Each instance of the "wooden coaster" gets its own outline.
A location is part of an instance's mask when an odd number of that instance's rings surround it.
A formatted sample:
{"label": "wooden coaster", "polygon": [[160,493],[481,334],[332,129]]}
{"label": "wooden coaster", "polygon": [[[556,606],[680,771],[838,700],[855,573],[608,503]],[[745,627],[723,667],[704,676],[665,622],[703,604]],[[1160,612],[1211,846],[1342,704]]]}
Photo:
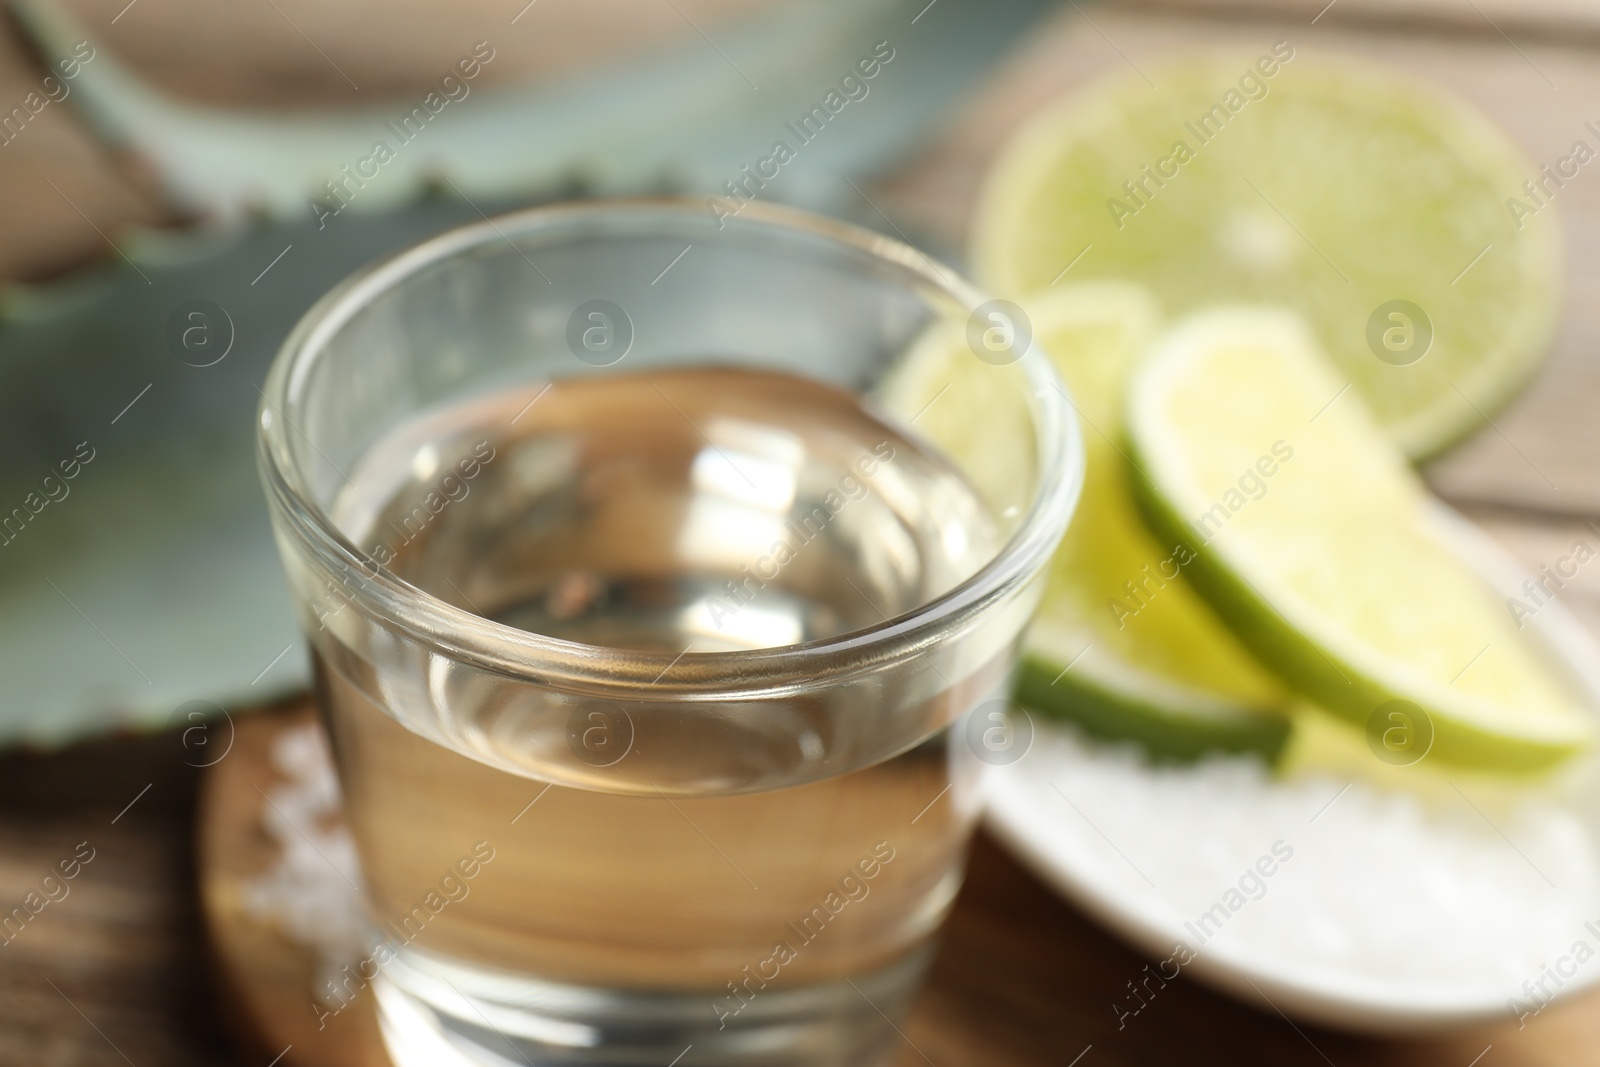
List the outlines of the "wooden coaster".
{"label": "wooden coaster", "polygon": [[226,756],[209,768],[201,786],[197,840],[200,895],[224,1004],[241,1039],[254,1047],[260,1063],[271,1062],[277,1067],[391,1067],[378,1030],[371,989],[363,989],[345,1010],[320,1020],[314,991],[315,955],[245,907],[246,885],[277,862],[280,846],[266,833],[261,820],[265,792],[284,780],[271,761],[273,741],[282,733],[314,721],[316,713],[308,700],[285,711],[244,716],[234,722],[233,744]]}

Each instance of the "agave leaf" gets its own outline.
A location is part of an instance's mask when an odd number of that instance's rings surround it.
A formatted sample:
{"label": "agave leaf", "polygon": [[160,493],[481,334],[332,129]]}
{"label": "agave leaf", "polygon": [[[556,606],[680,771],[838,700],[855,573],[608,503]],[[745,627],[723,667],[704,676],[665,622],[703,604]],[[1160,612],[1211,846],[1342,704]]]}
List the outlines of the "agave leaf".
{"label": "agave leaf", "polygon": [[[188,699],[258,704],[307,678],[253,463],[253,415],[267,364],[297,316],[341,277],[373,258],[478,214],[462,202],[435,200],[390,215],[349,216],[320,234],[311,224],[261,226],[225,242],[199,239],[187,257],[151,253],[151,240],[121,242],[132,263],[114,261],[59,293],[59,286],[11,293],[12,316],[0,333],[0,520],[0,626],[0,740],[55,744],[119,723],[161,723]],[[201,367],[181,361],[166,339],[174,310],[198,298],[223,308],[226,321],[213,324],[215,344],[233,343],[221,362]],[[93,452],[69,480],[60,464]],[[287,246],[285,256],[253,286],[251,281]]]}
{"label": "agave leaf", "polygon": [[[667,173],[680,189],[710,193],[769,150],[789,122],[808,112],[877,41],[889,41],[896,59],[871,82],[868,101],[801,151],[801,166],[784,180],[797,187],[809,176],[858,172],[913,147],[947,102],[1044,7],[1043,0],[1018,0],[986,5],[973,0],[947,0],[911,24],[925,0],[836,0],[826,3],[791,3],[720,31],[716,49],[700,39],[535,86],[472,88],[464,99],[447,105],[408,143],[396,135],[401,121],[425,94],[366,107],[305,113],[223,111],[173,99],[135,76],[103,47],[80,72],[68,97],[105,141],[138,157],[156,176],[175,208],[205,217],[229,220],[251,210],[290,218],[310,215],[309,201],[383,141],[395,154],[363,188],[348,187],[353,211],[384,210],[410,201],[429,183],[447,178],[469,197],[544,195],[577,177],[593,193],[640,190]],[[63,56],[89,35],[49,0],[10,0],[24,31],[43,58]],[[805,199],[793,188],[785,198]]]}
{"label": "agave leaf", "polygon": [[[162,724],[197,697],[229,707],[260,703],[306,681],[306,668],[271,540],[253,460],[253,416],[268,363],[295,320],[327,289],[355,268],[450,226],[569,189],[576,174],[602,192],[715,191],[769,149],[784,123],[816,104],[855,59],[883,39],[897,50],[863,104],[851,104],[761,195],[877,220],[847,179],[876,171],[911,147],[954,97],[1042,8],[1043,0],[987,6],[976,0],[942,0],[912,25],[921,6],[870,0],[853,8],[785,13],[722,39],[721,47],[762,85],[754,92],[708,51],[681,50],[544,89],[479,90],[447,111],[342,213],[319,228],[306,204],[321,181],[370,148],[375,129],[395,113],[382,108],[329,116],[241,115],[171,101],[122,69],[103,48],[75,81],[71,97],[103,136],[152,164],[176,202],[214,223],[196,230],[118,234],[119,258],[46,286],[12,286],[0,295],[0,679],[0,743],[57,744],[116,725]],[[223,310],[211,337],[228,355],[206,367],[170,340],[173,319],[201,298]],[[47,62],[88,36],[40,0],[11,1]],[[467,198],[422,195],[433,177],[443,177]],[[94,456],[66,480],[63,468],[88,449]]]}

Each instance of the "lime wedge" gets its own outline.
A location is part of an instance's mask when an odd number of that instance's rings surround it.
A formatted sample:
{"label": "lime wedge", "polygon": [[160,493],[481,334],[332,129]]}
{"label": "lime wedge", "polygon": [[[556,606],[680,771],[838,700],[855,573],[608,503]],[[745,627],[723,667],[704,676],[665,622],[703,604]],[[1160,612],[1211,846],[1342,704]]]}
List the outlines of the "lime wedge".
{"label": "lime wedge", "polygon": [[[1123,387],[1137,356],[1158,331],[1156,304],[1141,288],[1101,282],[1053,293],[1027,306],[1034,336],[1069,385],[1085,437],[1086,481],[1075,516],[1051,566],[1047,590],[1025,647],[1016,694],[1021,703],[1074,720],[1095,734],[1138,741],[1154,756],[1188,759],[1211,750],[1258,751],[1271,760],[1282,747],[1288,730],[1282,689],[1253,662],[1190,586],[1183,573],[1192,555],[1175,541],[1159,542],[1147,533],[1129,489],[1127,461],[1120,444]],[[943,331],[929,336],[894,375],[887,392],[888,405],[946,451],[975,484],[1010,499],[1017,472],[994,459],[1007,453],[1000,443],[1009,426],[1025,424],[1004,415],[1019,394],[1001,388],[1012,367],[996,367],[975,357],[963,335]]]}
{"label": "lime wedge", "polygon": [[1507,608],[1449,546],[1433,517],[1439,510],[1397,449],[1383,435],[1358,394],[1324,361],[1308,329],[1294,314],[1277,309],[1233,308],[1201,313],[1177,325],[1158,342],[1128,388],[1128,436],[1149,521],[1171,541],[1186,541],[1198,554],[1188,576],[1255,656],[1310,699],[1367,727],[1371,739],[1397,722],[1428,736],[1430,759],[1497,770],[1535,770],[1552,764],[1590,742],[1589,718],[1524,643]]}
{"label": "lime wedge", "polygon": [[1145,69],[1155,86],[1136,75],[1105,81],[1043,113],[1013,140],[989,178],[975,230],[977,271],[989,288],[1017,299],[1061,281],[1112,278],[1142,282],[1176,315],[1220,302],[1262,302],[1292,307],[1306,318],[1329,355],[1402,448],[1415,459],[1431,455],[1477,428],[1527,380],[1553,339],[1562,273],[1559,228],[1548,195],[1523,189],[1529,179],[1548,182],[1498,130],[1464,105],[1376,67],[1301,57],[1282,44],[1270,55],[1184,61]]}

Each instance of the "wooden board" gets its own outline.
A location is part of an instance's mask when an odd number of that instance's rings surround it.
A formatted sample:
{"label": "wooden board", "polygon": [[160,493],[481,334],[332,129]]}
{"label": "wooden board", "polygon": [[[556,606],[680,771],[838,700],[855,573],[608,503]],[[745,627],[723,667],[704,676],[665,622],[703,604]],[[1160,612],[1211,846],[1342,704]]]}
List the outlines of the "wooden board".
{"label": "wooden board", "polygon": [[1472,4],[1457,0],[1128,0],[1123,7],[1251,20],[1267,17],[1307,24],[1327,22],[1330,26],[1357,26],[1399,30],[1441,31],[1518,41],[1572,41],[1575,35],[1590,44],[1600,38],[1600,9],[1589,0],[1473,0]]}
{"label": "wooden board", "polygon": [[[273,779],[264,754],[272,734],[309,716],[300,703],[236,718],[235,748],[202,779],[176,735],[111,739],[44,756],[12,753],[0,758],[0,900],[11,906],[80,841],[90,840],[98,851],[61,902],[47,906],[15,940],[0,948],[0,1067],[198,1067],[226,1063],[265,1067],[291,1043],[297,1045],[281,1062],[365,1065],[331,1030],[295,1043],[313,1017],[293,975],[296,965],[271,932],[207,934],[201,907],[219,915],[216,880],[201,889],[191,839],[197,832],[204,865],[234,864],[234,877],[266,863],[253,782],[268,789]],[[1476,1067],[1600,1065],[1600,996],[1550,1010],[1519,1033],[1510,1023],[1424,1041],[1376,1042],[1292,1026],[1264,1004],[1251,1007],[1211,993],[1186,978],[1172,984],[1120,1031],[1110,1005],[1147,962],[1074,911],[981,834],[974,847],[968,878],[943,935],[930,982],[917,1001],[894,1067],[1064,1067],[1090,1045],[1078,1067],[1214,1062],[1396,1067],[1466,1067],[1488,1048]],[[265,962],[250,973],[268,975],[277,996],[233,988],[208,965],[208,939],[220,959],[245,951]]]}

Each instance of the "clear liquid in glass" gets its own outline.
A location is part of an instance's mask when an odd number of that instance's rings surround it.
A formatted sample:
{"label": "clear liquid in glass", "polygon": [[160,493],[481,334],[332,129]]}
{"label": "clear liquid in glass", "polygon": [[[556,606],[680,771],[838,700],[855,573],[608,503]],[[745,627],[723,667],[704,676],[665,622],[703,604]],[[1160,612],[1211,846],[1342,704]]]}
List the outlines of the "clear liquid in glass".
{"label": "clear liquid in glass", "polygon": [[[375,984],[391,1047],[410,1042],[420,1062],[647,1063],[660,1047],[685,1046],[681,1064],[867,1064],[881,1057],[927,943],[959,887],[963,847],[976,811],[976,763],[937,726],[873,766],[818,779],[803,772],[834,743],[823,715],[798,703],[757,728],[728,733],[729,790],[651,790],[654,776],[691,755],[660,730],[644,745],[614,716],[580,722],[572,741],[592,771],[579,785],[558,784],[512,717],[486,701],[445,744],[401,724],[363,657],[322,639],[316,657],[319,694],[340,766],[348,820],[359,846],[373,918],[397,953]],[[363,455],[333,513],[349,538],[410,584],[469,611],[525,630],[586,644],[685,655],[806,643],[875,626],[950,591],[994,556],[999,533],[978,495],[944,459],[871,414],[853,394],[821,383],[767,372],[712,367],[579,378],[482,397],[426,412],[389,433]],[[1007,665],[998,658],[936,693],[929,722],[946,724],[998,688]],[[704,762],[705,734],[681,739]]]}

